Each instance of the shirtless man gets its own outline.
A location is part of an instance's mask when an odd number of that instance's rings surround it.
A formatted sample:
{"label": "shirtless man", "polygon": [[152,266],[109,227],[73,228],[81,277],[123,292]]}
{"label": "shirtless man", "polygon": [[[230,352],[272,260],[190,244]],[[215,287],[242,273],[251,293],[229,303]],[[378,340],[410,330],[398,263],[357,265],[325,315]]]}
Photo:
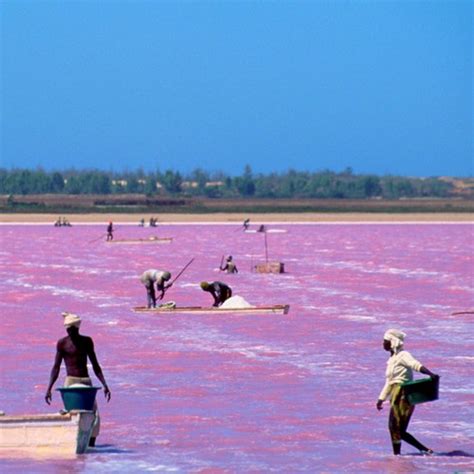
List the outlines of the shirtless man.
{"label": "shirtless man", "polygon": [[211,293],[214,299],[214,303],[213,306],[216,307],[220,306],[225,301],[232,296],[232,291],[230,287],[224,283],[217,281],[209,283],[203,280],[200,285],[202,290]]}
{"label": "shirtless man", "polygon": [[[92,386],[92,381],[89,376],[87,366],[88,358],[91,363],[95,374],[103,385],[105,397],[108,403],[111,397],[111,393],[106,382],[94,350],[94,344],[92,338],[78,334],[81,320],[77,315],[70,313],[62,313],[64,320],[64,325],[68,335],[57,342],[57,349],[54,364],[51,371],[49,384],[45,396],[46,403],[50,406],[52,398],[51,390],[59,375],[62,361],[65,362],[67,376],[64,385],[66,387],[76,384],[80,384]],[[100,430],[100,420],[97,409],[97,405],[95,402],[94,409],[96,416],[96,420],[92,432],[89,446],[95,446],[95,442]]]}
{"label": "shirtless man", "polygon": [[233,260],[232,256],[228,256],[224,265],[220,266],[220,270],[222,271],[226,271],[228,273],[238,273],[238,270]]}

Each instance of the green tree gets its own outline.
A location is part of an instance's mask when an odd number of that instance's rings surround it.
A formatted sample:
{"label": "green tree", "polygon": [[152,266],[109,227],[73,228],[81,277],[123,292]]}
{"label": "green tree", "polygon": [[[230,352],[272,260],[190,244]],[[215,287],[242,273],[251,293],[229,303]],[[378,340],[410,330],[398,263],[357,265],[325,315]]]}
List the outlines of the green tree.
{"label": "green tree", "polygon": [[161,183],[168,192],[174,194],[180,193],[182,189],[182,177],[179,172],[174,172],[171,170],[167,170],[162,178],[162,183]]}

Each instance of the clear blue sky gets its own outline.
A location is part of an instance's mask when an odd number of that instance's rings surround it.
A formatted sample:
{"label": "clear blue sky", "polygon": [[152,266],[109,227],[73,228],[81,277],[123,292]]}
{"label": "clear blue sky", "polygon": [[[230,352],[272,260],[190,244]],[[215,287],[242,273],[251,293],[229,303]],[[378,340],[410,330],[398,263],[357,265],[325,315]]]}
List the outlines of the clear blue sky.
{"label": "clear blue sky", "polygon": [[473,3],[469,1],[233,1],[80,1],[2,0],[1,5],[2,103],[1,166],[54,169],[74,168],[173,170],[188,172],[196,167],[239,175],[247,162],[256,173],[282,172],[290,169],[313,171],[328,169],[339,171],[351,166],[356,173],[394,174],[416,176],[473,176]]}

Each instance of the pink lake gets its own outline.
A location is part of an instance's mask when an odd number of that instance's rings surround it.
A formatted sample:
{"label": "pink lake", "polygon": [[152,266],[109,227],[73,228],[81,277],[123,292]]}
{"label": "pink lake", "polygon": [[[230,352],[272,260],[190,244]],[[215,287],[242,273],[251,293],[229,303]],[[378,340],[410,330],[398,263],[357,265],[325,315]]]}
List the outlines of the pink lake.
{"label": "pink lake", "polygon": [[[83,317],[81,332],[94,338],[97,354],[113,396],[108,405],[99,392],[103,431],[94,450],[72,459],[1,458],[0,469],[4,472],[184,472],[199,473],[394,472],[465,472],[474,470],[474,314],[451,315],[474,308],[474,227],[470,224],[296,224],[266,226],[288,232],[267,234],[270,259],[285,262],[286,274],[256,274],[250,269],[265,258],[263,234],[245,234],[235,225],[161,225],[155,229],[116,225],[115,238],[174,237],[170,245],[112,245],[104,243],[105,224],[56,228],[50,225],[1,225],[1,383],[0,409],[9,414],[56,412],[63,407],[57,391],[49,408],[43,399],[55,353],[55,342],[65,335],[61,311],[72,311]],[[440,399],[417,407],[409,431],[439,455],[420,457],[414,449],[404,443],[401,458],[392,457],[387,425],[388,407],[378,414],[374,406],[383,382],[387,355],[381,347],[383,332],[393,326],[407,332],[406,348],[427,367],[441,375]],[[147,268],[167,269],[175,275],[192,257],[196,259],[165,296],[181,305],[209,305],[212,298],[198,287],[201,280],[222,280],[252,304],[290,304],[290,314],[163,315],[135,314],[130,309],[147,301],[139,276]],[[240,272],[229,276],[217,270],[222,254],[232,254]],[[64,367],[56,386],[63,383]]]}

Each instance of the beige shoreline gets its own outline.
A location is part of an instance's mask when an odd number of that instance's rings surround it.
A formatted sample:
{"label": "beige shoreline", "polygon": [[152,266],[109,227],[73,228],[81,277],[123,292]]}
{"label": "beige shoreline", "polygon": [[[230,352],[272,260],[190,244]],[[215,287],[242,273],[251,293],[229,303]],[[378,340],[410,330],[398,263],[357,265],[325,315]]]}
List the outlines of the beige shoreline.
{"label": "beige shoreline", "polygon": [[[458,222],[474,222],[474,214],[470,213],[257,213],[253,214],[247,213],[178,214],[135,214],[131,213],[123,214],[114,213],[104,214],[93,213],[76,214],[64,215],[71,224],[82,222],[87,223],[105,223],[111,220],[115,223],[138,223],[140,219],[144,218],[147,224],[151,216],[158,219],[158,224],[176,222],[188,223],[196,222],[241,223],[249,217],[251,224],[270,222],[306,222],[310,223],[327,222]],[[11,213],[13,214],[0,214],[0,223],[53,223],[58,219],[58,214]]]}

